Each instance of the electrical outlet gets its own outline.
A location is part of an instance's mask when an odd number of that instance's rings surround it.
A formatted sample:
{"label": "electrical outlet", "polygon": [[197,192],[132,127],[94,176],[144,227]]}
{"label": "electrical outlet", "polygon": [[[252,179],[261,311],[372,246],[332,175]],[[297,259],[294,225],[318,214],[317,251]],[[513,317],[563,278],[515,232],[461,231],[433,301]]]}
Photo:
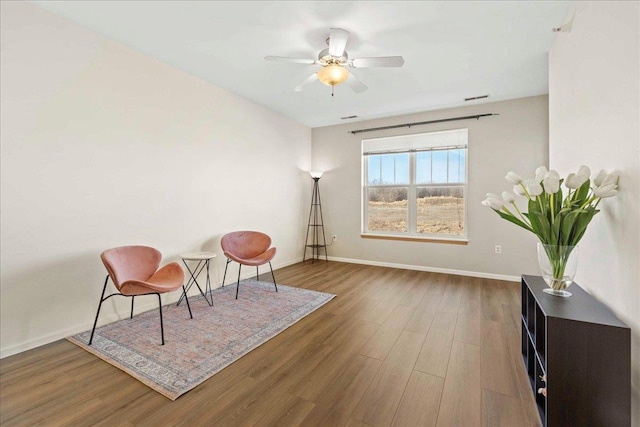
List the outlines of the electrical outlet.
{"label": "electrical outlet", "polygon": [[332,242],[336,242],[338,238],[338,237],[337,235],[333,235],[332,238]]}
{"label": "electrical outlet", "polygon": [[502,253],[502,249],[501,245],[495,245],[495,252],[496,254],[500,254]]}

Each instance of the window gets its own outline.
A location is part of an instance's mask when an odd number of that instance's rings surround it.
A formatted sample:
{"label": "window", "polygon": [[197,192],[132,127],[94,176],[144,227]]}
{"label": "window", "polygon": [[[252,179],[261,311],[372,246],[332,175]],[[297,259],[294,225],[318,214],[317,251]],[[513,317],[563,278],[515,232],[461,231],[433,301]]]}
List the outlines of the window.
{"label": "window", "polygon": [[464,239],[466,235],[465,223],[466,213],[465,205],[468,129],[449,131],[363,140],[363,210],[362,226],[363,234],[434,238]]}

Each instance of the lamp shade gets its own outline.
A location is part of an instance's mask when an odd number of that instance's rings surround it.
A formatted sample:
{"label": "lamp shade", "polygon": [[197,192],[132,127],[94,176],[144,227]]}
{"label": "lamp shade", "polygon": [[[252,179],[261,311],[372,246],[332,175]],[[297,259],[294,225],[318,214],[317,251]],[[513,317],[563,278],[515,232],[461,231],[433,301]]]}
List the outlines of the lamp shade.
{"label": "lamp shade", "polygon": [[347,69],[340,65],[334,64],[330,64],[325,66],[317,72],[317,77],[323,84],[331,86],[339,85],[340,84],[347,80],[349,73]]}
{"label": "lamp shade", "polygon": [[322,177],[323,173],[322,171],[311,171],[309,172],[312,178],[318,178],[318,179]]}

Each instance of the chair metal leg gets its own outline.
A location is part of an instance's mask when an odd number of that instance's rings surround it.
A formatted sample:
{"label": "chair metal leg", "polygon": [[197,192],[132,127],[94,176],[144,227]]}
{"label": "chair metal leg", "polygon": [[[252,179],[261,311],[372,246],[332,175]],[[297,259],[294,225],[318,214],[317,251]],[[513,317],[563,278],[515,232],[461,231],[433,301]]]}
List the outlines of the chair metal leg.
{"label": "chair metal leg", "polygon": [[259,281],[259,266],[256,266],[256,281]]}
{"label": "chair metal leg", "polygon": [[239,268],[238,277],[236,293],[236,299],[238,299],[239,283],[240,279],[241,265],[242,264],[239,264]]}
{"label": "chair metal leg", "polygon": [[100,299],[99,306],[96,315],[92,331],[88,345],[91,345],[98,319],[99,314],[101,309],[101,306],[104,300],[104,296],[106,289],[107,284],[109,277],[107,274]]}
{"label": "chair metal leg", "polygon": [[272,267],[271,262],[269,262],[269,265],[270,267],[273,280],[276,292],[278,292],[277,286],[275,278]]}
{"label": "chair metal leg", "polygon": [[132,296],[131,299],[131,310],[130,319],[132,319],[134,310],[134,300],[135,296]]}
{"label": "chair metal leg", "polygon": [[192,311],[191,311],[188,299],[186,292],[185,286],[183,284],[183,295],[187,304],[188,310],[189,310],[190,318],[193,319]]}
{"label": "chair metal leg", "polygon": [[231,261],[232,260],[227,259],[226,263],[225,270],[222,283],[222,287],[224,287],[226,278],[227,271],[228,265]]}
{"label": "chair metal leg", "polygon": [[158,297],[159,303],[159,307],[160,321],[161,331],[162,345],[166,344],[165,343],[164,338],[163,324],[162,307],[161,300],[161,296],[159,293],[155,295],[159,296]]}

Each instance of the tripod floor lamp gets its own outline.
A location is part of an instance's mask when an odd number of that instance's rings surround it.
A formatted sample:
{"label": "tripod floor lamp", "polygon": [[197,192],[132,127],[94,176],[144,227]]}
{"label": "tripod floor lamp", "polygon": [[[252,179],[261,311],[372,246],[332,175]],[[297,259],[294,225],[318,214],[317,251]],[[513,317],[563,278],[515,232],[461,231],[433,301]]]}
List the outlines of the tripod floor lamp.
{"label": "tripod floor lamp", "polygon": [[306,258],[307,250],[311,248],[311,258],[315,263],[315,260],[320,258],[320,250],[323,249],[324,251],[325,260],[328,261],[327,251],[327,247],[324,228],[319,187],[319,181],[323,172],[310,172],[314,184],[307,231],[306,235],[304,252],[303,257],[303,262]]}

